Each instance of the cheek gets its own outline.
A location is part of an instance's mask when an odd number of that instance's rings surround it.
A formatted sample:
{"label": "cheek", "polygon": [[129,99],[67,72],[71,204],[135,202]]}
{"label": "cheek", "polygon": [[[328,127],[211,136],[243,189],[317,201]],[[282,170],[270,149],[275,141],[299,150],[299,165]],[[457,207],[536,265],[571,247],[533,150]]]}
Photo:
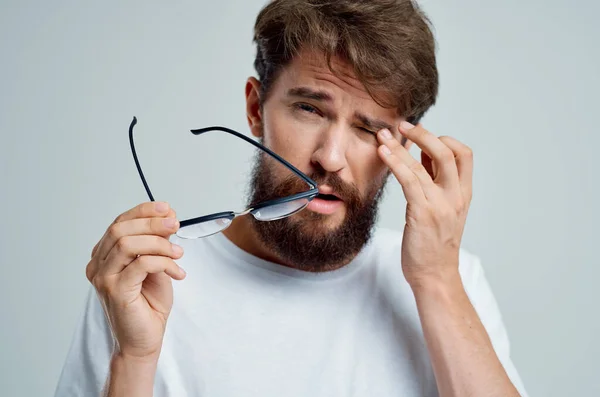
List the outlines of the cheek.
{"label": "cheek", "polygon": [[364,193],[375,184],[379,184],[386,175],[387,167],[379,157],[377,153],[377,146],[374,144],[367,145],[363,144],[353,146],[354,151],[349,157],[349,164],[356,184],[360,191]]}
{"label": "cheek", "polygon": [[264,138],[263,143],[272,150],[297,167],[301,169],[306,169],[310,161],[312,151],[315,145],[316,139],[318,135],[318,127],[310,124],[300,122],[291,115],[287,114],[286,110],[282,109],[272,113],[265,120]]}

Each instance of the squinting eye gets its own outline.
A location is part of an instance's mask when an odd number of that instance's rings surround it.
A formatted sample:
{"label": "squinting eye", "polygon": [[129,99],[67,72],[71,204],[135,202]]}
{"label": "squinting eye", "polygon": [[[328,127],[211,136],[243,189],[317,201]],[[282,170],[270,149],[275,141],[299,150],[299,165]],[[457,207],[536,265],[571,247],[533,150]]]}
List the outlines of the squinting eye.
{"label": "squinting eye", "polygon": [[295,105],[302,110],[311,113],[317,113],[317,109],[314,107],[305,103],[299,103]]}
{"label": "squinting eye", "polygon": [[377,133],[369,130],[365,128],[362,127],[359,129],[365,132],[374,136],[376,136]]}

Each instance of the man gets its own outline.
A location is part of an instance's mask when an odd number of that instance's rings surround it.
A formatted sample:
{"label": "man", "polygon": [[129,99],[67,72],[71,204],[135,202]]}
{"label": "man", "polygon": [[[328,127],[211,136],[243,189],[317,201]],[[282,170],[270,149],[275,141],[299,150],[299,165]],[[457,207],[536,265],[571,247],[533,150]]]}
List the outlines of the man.
{"label": "man", "polygon": [[[172,236],[181,227],[168,203],[144,203],[118,216],[95,247],[85,273],[94,287],[58,384],[57,396],[266,396],[517,396],[526,394],[509,355],[509,344],[501,317],[477,257],[459,248],[471,198],[472,156],[469,148],[451,137],[438,137],[418,123],[435,101],[438,86],[433,37],[424,14],[410,0],[335,0],[275,0],[262,9],[255,26],[257,78],[249,78],[246,85],[246,113],[251,132],[267,146],[317,182],[320,194],[304,210],[277,221],[261,222],[249,215],[237,218],[226,231],[205,238],[185,240]],[[285,177],[267,156],[259,156],[252,175],[250,204],[287,196],[307,188]],[[407,200],[405,231],[373,230],[380,195],[389,176],[397,178]],[[407,150],[414,143],[422,150],[421,162],[414,160]]]}

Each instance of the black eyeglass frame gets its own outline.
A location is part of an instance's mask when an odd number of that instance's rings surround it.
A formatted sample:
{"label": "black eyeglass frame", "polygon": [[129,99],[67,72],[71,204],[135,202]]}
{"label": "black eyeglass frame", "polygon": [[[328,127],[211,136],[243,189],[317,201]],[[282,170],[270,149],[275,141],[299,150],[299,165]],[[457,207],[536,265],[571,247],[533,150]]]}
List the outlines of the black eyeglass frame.
{"label": "black eyeglass frame", "polygon": [[[297,193],[287,197],[279,198],[266,201],[257,204],[239,213],[231,211],[220,212],[185,220],[180,221],[180,228],[208,221],[219,219],[227,219],[232,220],[236,217],[250,213],[254,214],[261,209],[267,207],[301,199],[305,199],[309,202],[319,194],[318,190],[317,183],[277,154],[261,144],[229,128],[220,126],[213,126],[204,128],[189,130],[195,135],[200,135],[206,132],[213,131],[220,131],[231,134],[251,144],[257,148],[267,153],[289,169],[308,184],[310,189],[305,192]],[[134,127],[137,123],[137,118],[134,116],[129,128],[129,140],[132,153],[138,172],[150,201],[155,201],[142,170],[136,153],[133,136]],[[295,214],[294,213],[276,219],[280,219]]]}

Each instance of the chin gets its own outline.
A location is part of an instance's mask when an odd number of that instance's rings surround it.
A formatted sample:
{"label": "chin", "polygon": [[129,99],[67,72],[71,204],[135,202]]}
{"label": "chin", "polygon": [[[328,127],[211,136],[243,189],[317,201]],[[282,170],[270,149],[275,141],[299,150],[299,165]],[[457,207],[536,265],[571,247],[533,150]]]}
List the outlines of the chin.
{"label": "chin", "polygon": [[301,224],[307,233],[326,233],[334,230],[340,227],[344,222],[346,216],[345,211],[340,211],[334,214],[326,215],[304,209],[301,213],[297,214],[298,218],[295,221]]}

